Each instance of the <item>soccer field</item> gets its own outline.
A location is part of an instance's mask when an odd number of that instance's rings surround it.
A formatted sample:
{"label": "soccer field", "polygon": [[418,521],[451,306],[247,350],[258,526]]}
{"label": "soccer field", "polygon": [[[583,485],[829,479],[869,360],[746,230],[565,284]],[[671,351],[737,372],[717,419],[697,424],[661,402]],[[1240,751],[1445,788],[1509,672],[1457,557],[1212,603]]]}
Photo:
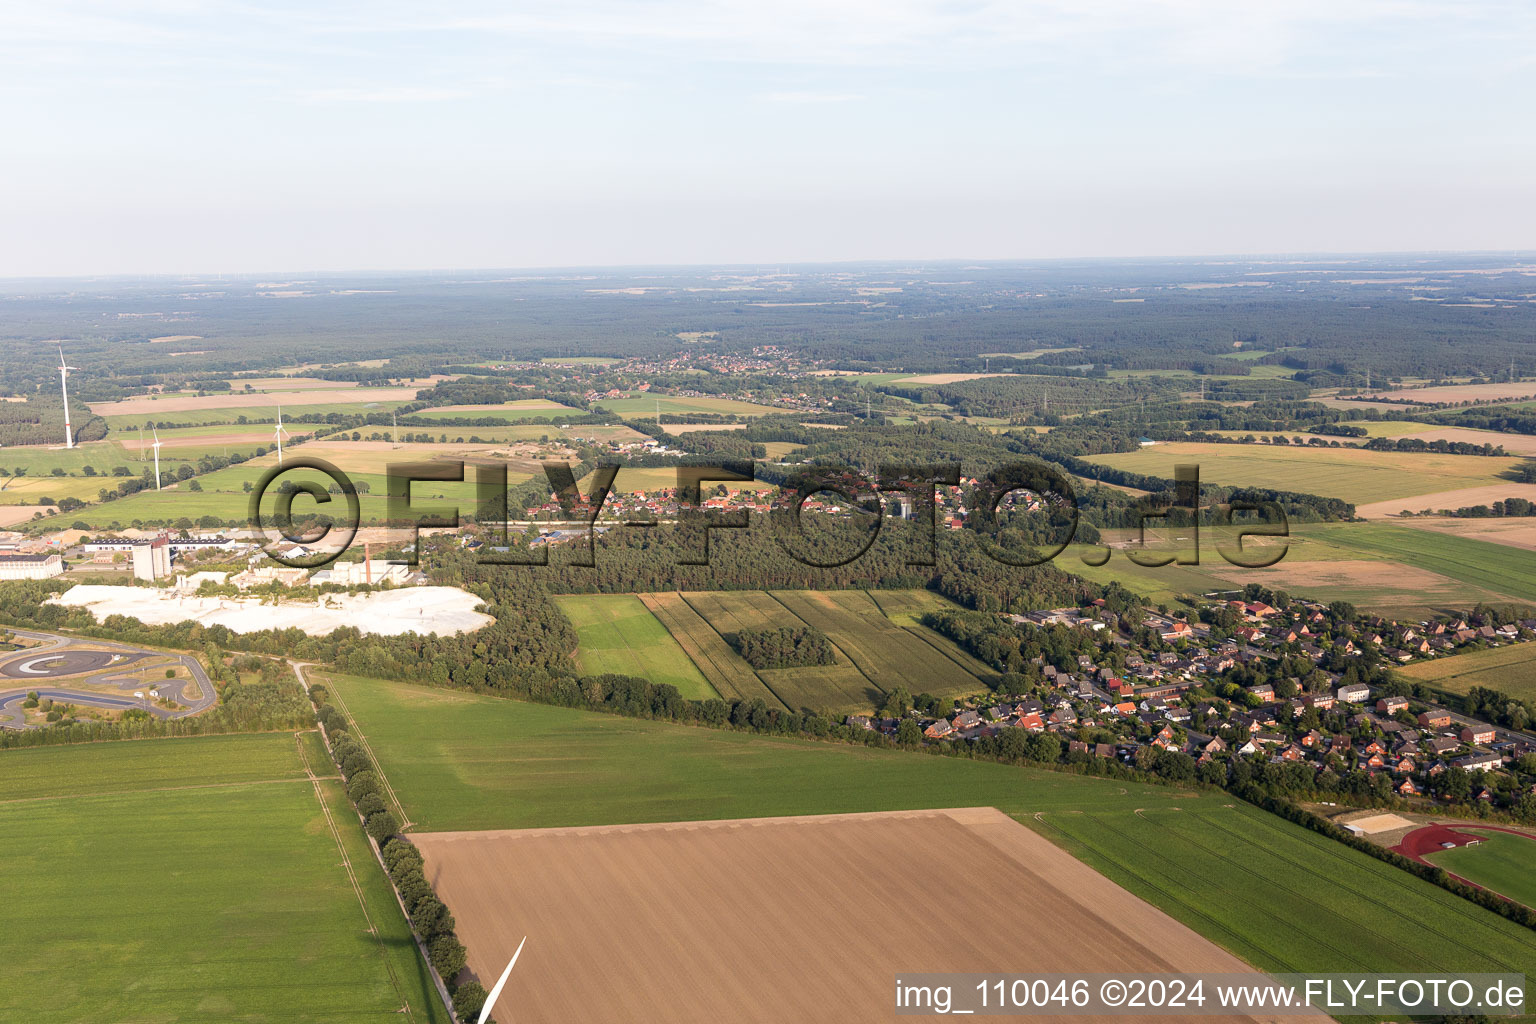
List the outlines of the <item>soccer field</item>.
{"label": "soccer field", "polygon": [[[0,1019],[39,1024],[87,1021],[183,1021],[444,1022],[446,1014],[426,979],[404,921],[336,780],[318,784],[337,828],[333,833],[304,769],[295,733],[137,741],[0,751],[0,862],[6,866],[5,900],[0,902],[0,961],[6,965],[7,984],[0,987]],[[342,862],[344,854],[357,878],[356,888]]]}

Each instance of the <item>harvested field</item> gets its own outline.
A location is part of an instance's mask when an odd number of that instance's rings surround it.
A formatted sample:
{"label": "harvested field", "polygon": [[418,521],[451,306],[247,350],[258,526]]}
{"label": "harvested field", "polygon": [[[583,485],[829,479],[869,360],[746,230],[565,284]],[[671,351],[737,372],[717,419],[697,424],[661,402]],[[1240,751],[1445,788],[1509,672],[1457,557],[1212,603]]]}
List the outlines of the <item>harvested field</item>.
{"label": "harvested field", "polygon": [[774,708],[785,706],[756,673],[678,593],[638,594],[643,603],[672,635],[717,692],[727,700],[761,698]]}
{"label": "harvested field", "polygon": [[1406,511],[1418,512],[1444,509],[1455,510],[1465,506],[1488,505],[1514,496],[1536,501],[1536,484],[1524,484],[1511,481],[1474,487],[1443,491],[1358,505],[1356,511],[1361,518],[1378,519],[1397,516]]}
{"label": "harvested field", "polygon": [[1004,372],[996,373],[937,373],[895,378],[891,383],[906,384],[924,384],[939,385],[966,381],[1011,375]]}
{"label": "harvested field", "polygon": [[1089,456],[1089,461],[1133,472],[1171,479],[1176,464],[1197,464],[1203,481],[1231,486],[1274,487],[1334,497],[1359,505],[1413,498],[1431,502],[1433,507],[1447,507],[1444,494],[1456,488],[1491,487],[1502,483],[1501,475],[1522,461],[1515,457],[1496,457],[1409,452],[1379,452],[1358,447],[1324,448],[1288,445],[1243,445],[1191,442],[1161,443],[1132,452]]}
{"label": "harvested field", "polygon": [[1528,550],[1536,551],[1536,519],[1524,517],[1464,519],[1436,517],[1432,518],[1407,518],[1399,521],[1402,525],[1429,532]]}
{"label": "harvested field", "polygon": [[1536,398],[1536,384],[1529,382],[1463,384],[1367,393],[1361,396],[1365,399],[1388,400],[1399,403],[1431,404],[1476,401],[1506,401]]}
{"label": "harvested field", "polygon": [[[159,431],[159,439],[164,449],[189,448],[205,449],[222,445],[235,446],[245,446],[270,445],[273,441],[273,430],[269,428],[265,430],[256,429],[238,433],[212,435],[171,430]],[[125,451],[146,452],[152,450],[154,434],[146,434],[141,441],[136,434],[121,433],[117,441]],[[289,432],[290,439],[307,436],[313,430],[296,425]]]}
{"label": "harvested field", "polygon": [[704,423],[667,423],[663,421],[662,425],[666,432],[676,435],[683,435],[688,433],[709,431],[736,430],[744,429],[750,424],[746,423],[722,423],[718,424]]}
{"label": "harvested field", "polygon": [[[999,949],[1020,969],[1035,971],[1249,971],[1247,965],[991,807],[969,809],[515,831],[414,834],[437,892],[453,911],[474,973],[489,987],[526,934],[528,944],[494,1013],[521,1022],[589,1020],[660,1021],[888,1021],[892,1013],[892,978],[899,970],[995,971]],[[945,887],[943,914],[914,913],[912,901],[900,898],[918,879],[986,879]],[[602,964],[602,985],[569,984],[571,964]],[[994,892],[1018,893],[1019,899],[996,900]]]}
{"label": "harvested field", "polygon": [[261,393],[216,393],[201,395],[142,396],[110,402],[89,403],[92,413],[102,416],[143,415],[159,413],[238,408],[275,409],[277,404],[295,407],[301,406],[394,401],[409,402],[416,398],[417,388],[355,388],[335,387],[276,395]]}
{"label": "harvested field", "polygon": [[547,411],[574,412],[578,411],[555,401],[544,399],[526,399],[499,404],[475,404],[440,406],[422,410],[413,414],[425,418],[438,418],[442,414],[466,414],[461,418],[473,418],[488,417],[496,413],[512,413],[520,415],[530,413]]}
{"label": "harvested field", "polygon": [[1320,596],[1331,599],[1344,599],[1343,592],[1371,591],[1386,600],[1395,594],[1405,598],[1418,596],[1432,602],[1441,601],[1451,604],[1465,589],[1457,581],[1428,570],[1388,561],[1358,560],[1291,562],[1287,560],[1271,567],[1259,569],[1224,568],[1217,570],[1221,578],[1238,585],[1254,583],[1295,593]]}
{"label": "harvested field", "polygon": [[1426,441],[1444,440],[1450,442],[1460,442],[1501,446],[1509,453],[1536,457],[1536,436],[1470,428],[1440,427],[1395,436],[1399,439],[1414,439]]}
{"label": "harvested field", "polygon": [[56,506],[14,505],[0,505],[0,528],[6,528],[29,521],[37,514],[51,515],[58,511]]}

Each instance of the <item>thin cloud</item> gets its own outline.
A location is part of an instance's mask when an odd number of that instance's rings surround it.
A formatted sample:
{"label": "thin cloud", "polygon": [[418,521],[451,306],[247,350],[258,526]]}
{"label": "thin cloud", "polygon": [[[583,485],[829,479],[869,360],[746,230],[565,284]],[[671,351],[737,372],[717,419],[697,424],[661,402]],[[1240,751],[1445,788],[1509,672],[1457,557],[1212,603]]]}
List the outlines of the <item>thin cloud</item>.
{"label": "thin cloud", "polygon": [[474,94],[466,90],[454,89],[410,87],[385,87],[381,88],[331,88],[305,91],[297,95],[302,102],[319,104],[332,103],[422,103],[441,102],[467,98]]}
{"label": "thin cloud", "polygon": [[759,98],[769,103],[802,104],[842,103],[862,101],[866,98],[863,94],[807,91],[782,91],[761,94]]}

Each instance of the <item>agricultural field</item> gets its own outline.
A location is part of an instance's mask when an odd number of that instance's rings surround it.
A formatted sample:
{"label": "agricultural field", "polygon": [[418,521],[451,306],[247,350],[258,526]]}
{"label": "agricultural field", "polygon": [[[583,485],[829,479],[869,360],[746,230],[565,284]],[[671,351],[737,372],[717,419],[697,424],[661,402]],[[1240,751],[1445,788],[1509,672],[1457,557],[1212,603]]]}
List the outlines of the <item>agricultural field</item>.
{"label": "agricultural field", "polygon": [[975,761],[674,725],[346,676],[331,676],[332,683],[420,832],[534,828],[979,806],[992,806],[1029,826],[1135,894],[1260,969],[1397,971],[1430,970],[1536,971],[1536,934],[1386,864],[1214,791],[1191,791]]}
{"label": "agricultural field", "polygon": [[[638,467],[624,466],[619,469],[613,484],[613,493],[648,493],[677,488],[677,469],[673,467]],[[769,492],[775,490],[775,485],[763,480],[703,482],[703,495],[708,498],[717,486],[724,486],[731,491]],[[583,494],[589,493],[592,476],[588,475],[580,480],[580,488]]]}
{"label": "agricultural field", "polygon": [[[831,713],[868,712],[884,702],[885,692],[852,662],[837,641],[833,639],[834,665],[756,669],[758,676],[783,704],[792,709],[810,708]],[[681,598],[725,640],[732,657],[740,658],[729,644],[729,637],[743,629],[796,628],[806,624],[772,595],[759,591],[683,593]],[[750,670],[751,666],[742,660],[741,664]]]}
{"label": "agricultural field", "polygon": [[[1294,595],[1348,601],[1363,609],[1415,619],[1449,608],[1467,608],[1479,601],[1524,601],[1536,588],[1536,553],[1448,532],[1442,533],[1393,524],[1372,522],[1292,524],[1285,557],[1272,567],[1248,570],[1228,563],[1215,549],[1215,531],[1202,532],[1201,564],[1150,568],[1133,564],[1122,550],[1115,550],[1106,565],[1095,567],[1084,564],[1078,555],[1095,550],[1073,545],[1055,561],[1062,569],[1099,583],[1116,581],[1156,603],[1172,604],[1179,595],[1234,589],[1251,582],[1286,590]],[[1106,538],[1118,545],[1129,535],[1124,531],[1105,531]],[[1263,551],[1271,543],[1249,538],[1244,548]]]}
{"label": "agricultural field", "polygon": [[[308,782],[294,733],[136,741],[0,751],[0,855],[8,870],[7,897],[0,909],[0,949],[10,981],[0,993],[0,1018],[42,1023],[90,1020],[189,1021],[446,1022],[446,1014],[426,981],[405,922],[336,781]],[[328,823],[319,799],[324,798],[336,831]]]}
{"label": "agricultural field", "polygon": [[486,405],[455,405],[427,408],[411,414],[424,419],[438,420],[502,418],[507,420],[538,419],[558,419],[560,415],[580,415],[581,411],[547,399],[525,399],[500,404]]}
{"label": "agricultural field", "polygon": [[1406,677],[1452,693],[1464,694],[1474,687],[1483,687],[1498,690],[1526,700],[1536,700],[1536,643],[1517,643],[1495,648],[1483,649],[1410,665],[1398,670]]}
{"label": "agricultural field", "polygon": [[[876,711],[896,685],[948,699],[986,691],[990,670],[946,639],[916,623],[914,616],[935,606],[923,598],[884,598],[901,621],[891,621],[871,594],[860,591],[808,592],[723,591],[641,595],[643,600],[723,697],[750,699],[757,696],[771,704],[835,715]],[[824,632],[833,644],[835,664],[754,670],[731,646],[728,638],[743,629],[795,628],[810,625]]]}
{"label": "agricultural field", "polygon": [[[102,529],[144,523],[177,523],[185,519],[195,524],[204,516],[224,522],[247,522],[251,488],[276,464],[275,452],[195,478],[201,490],[193,491],[185,480],[158,491],[149,490],[61,515],[59,520],[85,523],[87,529]],[[427,460],[449,456],[453,449],[444,445],[408,445],[383,453],[362,449],[349,458],[350,449],[339,442],[329,446],[319,443],[284,450],[292,458],[315,456],[334,462],[359,488],[359,504],[363,522],[381,522],[387,517],[388,478],[382,471],[390,462]],[[420,509],[452,511],[455,506],[465,515],[477,506],[473,470],[466,469],[464,481],[418,481],[411,486],[412,501]],[[305,495],[296,499],[293,508],[298,516],[312,508],[325,512],[333,502],[337,516],[345,513],[345,500],[336,494],[324,507]],[[296,483],[310,481],[328,489],[334,482],[321,471],[296,469],[284,474],[283,480]],[[270,514],[276,503],[275,491],[269,491],[262,504],[263,514]],[[530,479],[531,473],[513,471],[508,474],[509,485]],[[351,466],[361,464],[381,472],[354,471]]]}
{"label": "agricultural field", "polygon": [[1177,442],[1156,444],[1135,452],[1088,456],[1089,461],[1132,472],[1171,479],[1176,464],[1199,464],[1203,481],[1233,486],[1271,487],[1334,497],[1359,505],[1440,492],[1505,483],[1501,475],[1522,462],[1517,458],[1370,451],[1353,447],[1330,448]]}
{"label": "agricultural field", "polygon": [[92,412],[107,419],[109,423],[126,416],[140,420],[165,418],[164,414],[197,412],[204,415],[213,410],[275,409],[278,404],[304,412],[315,411],[309,407],[345,404],[392,403],[401,404],[414,401],[418,389],[403,387],[363,388],[344,384],[327,388],[310,389],[273,395],[261,393],[215,392],[202,395],[183,393],[140,396],[108,402],[90,403]]}
{"label": "agricultural field", "polygon": [[[889,985],[894,958],[937,971],[991,970],[999,950],[1042,971],[1248,971],[1242,962],[1107,880],[994,808],[963,809],[653,825],[414,835],[470,950],[470,965],[482,977],[495,977],[526,935],[538,935],[537,963],[603,963],[603,986],[572,986],[556,972],[537,970],[502,997],[497,1015],[524,1024],[598,1020],[697,1022],[768,1020],[883,1022],[891,1019]],[[896,893],[927,878],[986,879],[946,888],[944,914],[914,914],[906,899],[869,899],[869,893]],[[657,936],[668,936],[667,956],[636,956]],[[666,891],[687,893],[687,899],[656,899]],[[1080,921],[1081,927],[1052,928],[1056,921]],[[999,900],[997,891],[1030,897]]]}
{"label": "agricultural field", "polygon": [[612,673],[646,678],[655,683],[674,685],[686,699],[707,699],[718,695],[678,643],[638,598],[632,595],[571,595],[555,599],[561,610],[578,632],[577,665],[584,674]]}
{"label": "agricultural field", "polygon": [[726,415],[757,416],[784,411],[783,409],[732,399],[709,397],[686,397],[636,393],[621,399],[603,399],[593,403],[596,408],[629,419],[655,419],[659,407],[663,420],[667,414],[709,413]]}
{"label": "agricultural field", "polygon": [[775,591],[773,597],[805,623],[823,631],[874,687],[887,694],[902,685],[912,692],[927,692],[944,700],[988,691],[986,683],[970,670],[970,659],[962,659],[952,644],[932,634],[917,634],[892,623],[865,591]]}
{"label": "agricultural field", "polygon": [[783,701],[766,685],[761,677],[733,650],[713,627],[678,593],[638,594],[639,599],[679,644],[716,692],[728,700],[745,700],[762,699],[769,707],[785,707]]}
{"label": "agricultural field", "polygon": [[[103,416],[111,431],[126,433],[140,427],[147,429],[152,424],[175,426],[221,425],[246,425],[254,431],[265,425],[269,434],[281,407],[284,423],[290,430],[299,425],[295,417],[314,415],[362,416],[374,413],[386,413],[408,403],[411,399],[345,402],[339,401],[323,404],[299,404],[287,400],[291,395],[270,395],[257,393],[248,396],[254,404],[235,406],[225,405],[190,409],[162,408],[145,413],[115,414]],[[304,392],[303,397],[313,397],[321,392]]]}
{"label": "agricultural field", "polygon": [[1458,384],[1365,393],[1362,397],[1366,399],[1389,399],[1395,403],[1431,404],[1477,401],[1506,401],[1536,398],[1536,383],[1526,382],[1507,383]]}
{"label": "agricultural field", "polygon": [[1478,831],[1479,843],[1425,855],[1425,859],[1435,865],[1529,907],[1536,908],[1536,875],[1531,870],[1536,854],[1536,842],[1530,837],[1490,831]]}
{"label": "agricultural field", "polygon": [[1536,934],[1416,877],[1320,835],[1230,799],[1111,813],[1088,809],[1045,812],[1041,826],[1045,834],[1113,880],[1255,966],[1268,971],[1529,971],[1536,962]]}

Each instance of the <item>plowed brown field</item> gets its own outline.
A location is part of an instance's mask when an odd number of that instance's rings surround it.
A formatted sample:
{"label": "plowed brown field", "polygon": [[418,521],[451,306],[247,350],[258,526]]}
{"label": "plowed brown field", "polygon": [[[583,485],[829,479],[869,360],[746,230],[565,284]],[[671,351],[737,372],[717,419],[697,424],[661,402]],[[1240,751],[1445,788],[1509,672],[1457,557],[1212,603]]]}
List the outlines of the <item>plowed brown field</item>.
{"label": "plowed brown field", "polygon": [[426,860],[426,875],[454,914],[474,974],[490,988],[524,936],[528,942],[494,1010],[497,1019],[533,1022],[885,1022],[893,1017],[894,979],[899,972],[1243,972],[1247,965],[992,807],[966,809],[486,832],[412,834]]}

